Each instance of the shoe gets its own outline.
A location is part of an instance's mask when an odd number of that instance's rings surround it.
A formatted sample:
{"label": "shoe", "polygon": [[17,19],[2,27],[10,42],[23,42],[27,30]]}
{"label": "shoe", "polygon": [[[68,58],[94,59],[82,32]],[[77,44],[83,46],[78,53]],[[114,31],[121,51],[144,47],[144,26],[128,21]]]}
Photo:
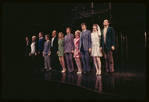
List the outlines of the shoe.
{"label": "shoe", "polygon": [[47,69],[47,71],[51,71],[52,68],[48,68],[50,69]]}
{"label": "shoe", "polygon": [[81,74],[83,72],[77,72],[77,74]]}
{"label": "shoe", "polygon": [[84,74],[85,75],[88,73],[85,71]]}

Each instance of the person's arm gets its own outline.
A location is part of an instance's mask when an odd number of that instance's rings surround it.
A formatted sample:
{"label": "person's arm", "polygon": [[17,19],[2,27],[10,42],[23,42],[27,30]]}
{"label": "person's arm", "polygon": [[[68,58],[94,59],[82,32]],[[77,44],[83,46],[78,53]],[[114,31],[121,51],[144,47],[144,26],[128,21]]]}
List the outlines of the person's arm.
{"label": "person's arm", "polygon": [[74,35],[72,35],[72,50],[70,51],[74,51]]}
{"label": "person's arm", "polygon": [[90,29],[88,33],[89,35],[88,44],[90,45],[88,45],[90,49],[91,47],[91,33]]}
{"label": "person's arm", "polygon": [[102,42],[103,36],[102,31],[101,29],[101,34],[100,43],[100,47],[102,47]]}
{"label": "person's arm", "polygon": [[64,38],[64,54],[65,52],[65,43],[66,35]]}
{"label": "person's arm", "polygon": [[111,46],[115,46],[115,33],[113,28],[111,28]]}
{"label": "person's arm", "polygon": [[48,51],[48,55],[52,54],[51,53],[51,41],[49,41],[48,45],[49,43],[48,47],[49,47]]}
{"label": "person's arm", "polygon": [[83,33],[80,33],[80,37],[79,48],[79,52],[81,49],[81,36],[82,38],[81,34]]}
{"label": "person's arm", "polygon": [[36,41],[35,46],[35,55],[37,55],[38,51],[38,43]]}

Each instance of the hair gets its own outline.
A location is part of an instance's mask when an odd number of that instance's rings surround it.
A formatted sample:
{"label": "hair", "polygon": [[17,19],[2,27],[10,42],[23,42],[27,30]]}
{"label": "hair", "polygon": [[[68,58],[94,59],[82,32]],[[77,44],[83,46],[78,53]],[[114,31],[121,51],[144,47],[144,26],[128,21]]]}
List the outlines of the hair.
{"label": "hair", "polygon": [[107,22],[110,23],[109,19],[103,19],[105,20],[109,21]]}
{"label": "hair", "polygon": [[74,31],[77,32],[79,35],[80,36],[81,31],[79,30]]}
{"label": "hair", "polygon": [[[60,38],[64,38],[64,34],[61,32],[58,33],[61,34],[62,37]],[[58,39],[60,39],[59,36]]]}
{"label": "hair", "polygon": [[69,29],[71,33],[72,29],[73,28],[68,27],[66,29],[70,28]]}
{"label": "hair", "polygon": [[52,30],[56,32],[57,35],[57,31],[56,30]]}
{"label": "hair", "polygon": [[50,39],[50,35],[48,34],[44,35],[49,39]]}
{"label": "hair", "polygon": [[31,37],[36,39],[36,36],[33,36]]}
{"label": "hair", "polygon": [[98,24],[94,24],[92,25],[97,27]]}
{"label": "hair", "polygon": [[42,36],[45,34],[42,32],[38,32],[41,33]]}
{"label": "hair", "polygon": [[86,23],[82,23],[81,26],[81,28],[84,24],[87,28],[87,24]]}

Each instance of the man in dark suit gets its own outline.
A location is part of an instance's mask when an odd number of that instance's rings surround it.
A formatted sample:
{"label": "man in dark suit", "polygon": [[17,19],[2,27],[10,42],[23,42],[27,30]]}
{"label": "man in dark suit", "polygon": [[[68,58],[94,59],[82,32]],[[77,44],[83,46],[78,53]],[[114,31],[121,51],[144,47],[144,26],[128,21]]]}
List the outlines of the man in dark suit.
{"label": "man in dark suit", "polygon": [[44,36],[44,33],[43,32],[39,32],[39,36],[38,45],[38,67],[42,70],[44,70],[44,62],[43,53],[42,53],[44,48],[44,44],[45,40],[43,36]]}
{"label": "man in dark suit", "polygon": [[30,56],[29,58],[30,48],[31,42],[30,42],[28,37],[26,37],[25,49],[25,53],[26,63],[26,67],[29,68],[30,66]]}
{"label": "man in dark suit", "polygon": [[81,52],[82,61],[84,70],[84,74],[90,74],[90,66],[89,57],[89,53],[91,53],[91,31],[86,29],[87,28],[86,23],[82,23],[81,25],[82,31],[80,35],[80,42],[79,49]]}
{"label": "man in dark suit", "polygon": [[52,33],[51,46],[51,56],[50,54],[51,60],[51,65],[52,69],[59,70],[59,62],[57,54],[58,48],[58,41],[57,32],[55,29]]}
{"label": "man in dark suit", "polygon": [[106,70],[107,74],[108,74],[112,75],[114,71],[114,63],[113,59],[112,50],[116,49],[115,48],[114,45],[115,47],[115,33],[113,28],[111,27],[109,27],[109,20],[107,19],[105,19],[103,23],[104,27],[104,29],[102,29],[101,34],[101,43],[100,41],[101,44],[100,45],[101,49],[103,52],[105,60],[106,66]]}

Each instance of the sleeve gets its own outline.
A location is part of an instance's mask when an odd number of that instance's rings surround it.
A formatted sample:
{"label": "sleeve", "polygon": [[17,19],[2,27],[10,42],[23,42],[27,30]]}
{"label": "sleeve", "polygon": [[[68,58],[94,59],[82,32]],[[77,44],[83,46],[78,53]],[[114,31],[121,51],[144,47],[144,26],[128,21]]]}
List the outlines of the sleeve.
{"label": "sleeve", "polygon": [[72,35],[72,50],[74,50],[74,35]]}
{"label": "sleeve", "polygon": [[102,43],[103,35],[101,30],[101,34],[100,43],[100,47],[102,47]]}
{"label": "sleeve", "polygon": [[64,36],[64,53],[65,51],[65,40],[66,38]]}
{"label": "sleeve", "polygon": [[35,45],[36,49],[35,47],[36,51],[35,53],[38,53],[38,43],[36,41]]}
{"label": "sleeve", "polygon": [[89,33],[89,40],[88,38],[89,42],[88,45],[89,43],[89,48],[91,48],[91,32],[90,29],[88,35]]}
{"label": "sleeve", "polygon": [[49,46],[48,53],[50,53],[51,45],[51,41],[49,41]]}
{"label": "sleeve", "polygon": [[115,33],[113,28],[111,28],[111,46],[115,46]]}
{"label": "sleeve", "polygon": [[56,38],[56,53],[58,50],[58,38]]}

